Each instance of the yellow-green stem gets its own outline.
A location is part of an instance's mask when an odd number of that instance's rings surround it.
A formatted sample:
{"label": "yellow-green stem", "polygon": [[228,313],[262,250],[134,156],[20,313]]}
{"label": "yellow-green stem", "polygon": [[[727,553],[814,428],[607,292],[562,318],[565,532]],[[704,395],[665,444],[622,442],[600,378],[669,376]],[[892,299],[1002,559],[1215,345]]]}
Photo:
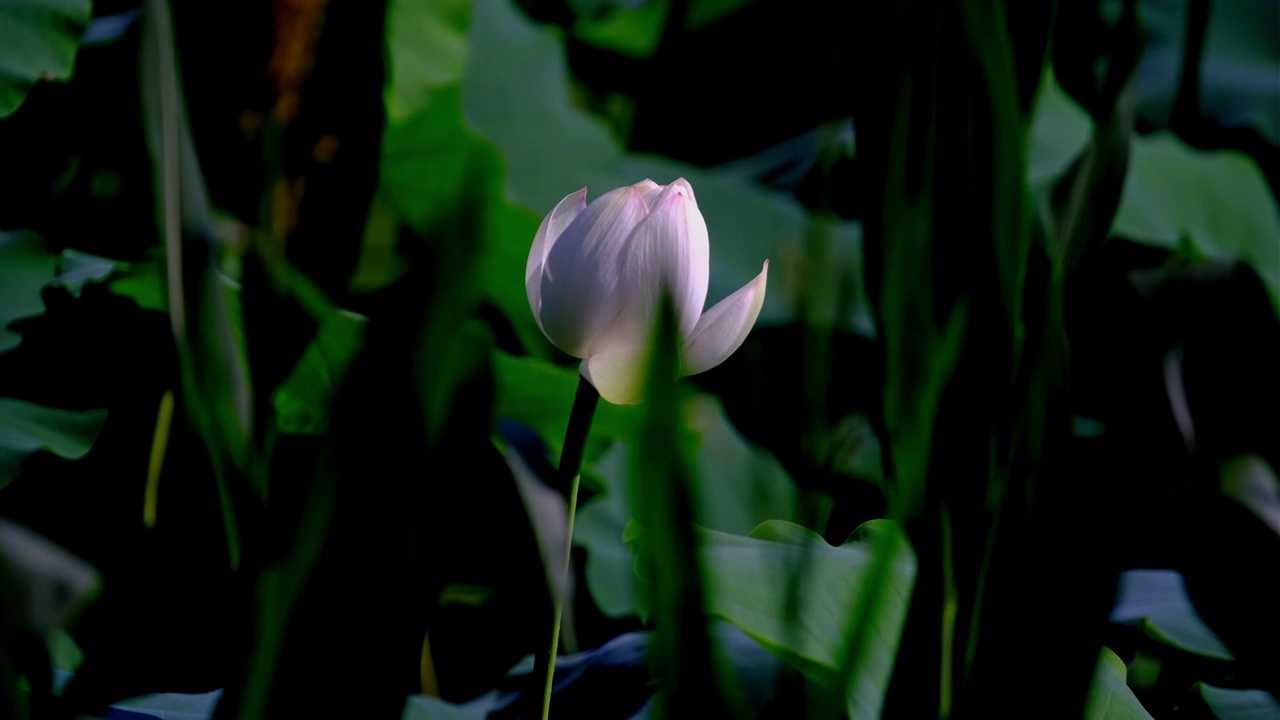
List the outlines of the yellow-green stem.
{"label": "yellow-green stem", "polygon": [[[557,574],[563,581],[552,583],[552,592],[554,612],[550,645],[546,655],[545,680],[543,691],[541,716],[543,720],[548,720],[554,679],[555,665],[563,612],[564,599],[561,589],[569,587],[567,581],[571,571],[572,543],[580,478],[580,473],[587,437],[599,398],[598,391],[584,378],[580,378],[562,448],[558,475],[562,483],[567,478],[570,483],[564,563],[559,569],[564,575]],[[535,678],[541,664],[535,663]]]}

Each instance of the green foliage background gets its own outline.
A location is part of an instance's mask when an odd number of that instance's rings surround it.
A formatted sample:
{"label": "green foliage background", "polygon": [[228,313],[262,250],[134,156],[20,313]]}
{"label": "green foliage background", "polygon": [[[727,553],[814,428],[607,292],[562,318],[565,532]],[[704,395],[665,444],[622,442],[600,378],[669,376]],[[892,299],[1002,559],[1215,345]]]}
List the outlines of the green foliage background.
{"label": "green foliage background", "polygon": [[[0,513],[88,561],[104,579],[103,595],[64,598],[76,610],[53,635],[16,610],[0,617],[0,715],[91,714],[140,694],[223,690],[214,717],[494,717],[533,712],[526,658],[546,650],[553,592],[569,601],[563,651],[590,650],[629,633],[648,632],[638,700],[607,686],[558,689],[552,705],[580,717],[690,716],[692,707],[722,717],[1237,717],[1276,708],[1280,631],[1268,582],[1280,557],[1276,487],[1280,343],[1280,89],[1251,81],[1280,74],[1280,19],[1260,3],[903,3],[795,8],[770,0],[282,2],[211,7],[86,1],[0,5],[0,376]],[[772,265],[766,303],[750,339],[723,367],[673,385],[655,370],[642,406],[599,405],[586,440],[582,498],[572,541],[563,533],[564,493],[556,474],[578,379],[574,363],[545,339],[529,310],[521,275],[539,219],[566,194],[587,186],[590,198],[644,178],[690,181],[711,233],[710,305]],[[67,571],[19,546],[0,548],[0,593],[17,608]],[[675,362],[672,328],[658,323],[652,366]],[[553,580],[567,546],[575,567],[569,584]],[[53,694],[52,669],[76,674]]]}

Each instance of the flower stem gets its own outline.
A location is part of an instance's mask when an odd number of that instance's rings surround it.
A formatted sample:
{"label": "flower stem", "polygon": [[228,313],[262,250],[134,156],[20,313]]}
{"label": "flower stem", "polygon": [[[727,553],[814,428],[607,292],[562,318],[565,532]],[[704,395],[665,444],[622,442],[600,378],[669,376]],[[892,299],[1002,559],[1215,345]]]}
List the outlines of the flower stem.
{"label": "flower stem", "polygon": [[[564,599],[560,590],[567,587],[567,581],[571,568],[572,543],[580,478],[580,471],[588,433],[599,398],[599,392],[584,378],[580,377],[562,448],[558,473],[559,487],[568,481],[570,488],[569,493],[565,556],[562,569],[564,582],[552,583],[554,614],[549,650],[545,657],[545,683],[543,691],[541,719],[548,720],[563,609]],[[535,667],[535,678],[541,664],[537,663]]]}

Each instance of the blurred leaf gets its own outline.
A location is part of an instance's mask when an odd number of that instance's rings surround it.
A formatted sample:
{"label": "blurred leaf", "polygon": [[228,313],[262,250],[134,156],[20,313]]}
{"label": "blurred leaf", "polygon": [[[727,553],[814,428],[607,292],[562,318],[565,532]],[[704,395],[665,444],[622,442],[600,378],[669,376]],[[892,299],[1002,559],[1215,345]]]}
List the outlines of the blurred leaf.
{"label": "blurred leaf", "polygon": [[755,1],[756,0],[691,0],[685,20],[685,29],[690,30],[697,30],[730,15]]}
{"label": "blurred leaf", "polygon": [[13,627],[45,638],[53,631],[67,627],[101,590],[102,578],[93,566],[40,534],[20,524],[0,518],[0,601],[0,618],[7,636]]}
{"label": "blurred leaf", "polygon": [[[494,354],[495,417],[516,420],[532,428],[549,447],[553,465],[558,460],[578,381],[579,372],[533,357],[516,357],[496,350]],[[588,438],[584,459],[587,464],[597,457],[618,437],[632,437],[639,418],[637,407],[601,403],[596,411]]]}
{"label": "blurred leaf", "polygon": [[439,698],[415,695],[408,698],[400,720],[485,720],[491,710],[499,705],[491,695],[485,695],[465,704],[451,704]]}
{"label": "blurred leaf", "polygon": [[44,450],[74,461],[83,457],[89,450],[101,429],[107,414],[106,410],[75,411],[43,406],[12,398],[0,398],[0,489],[19,475],[22,459],[35,452]]}
{"label": "blurred leaf", "polygon": [[698,716],[712,719],[730,716],[717,677],[707,619],[703,611],[706,590],[696,525],[699,504],[694,488],[697,481],[681,430],[683,388],[677,382],[680,366],[678,322],[670,297],[664,295],[656,318],[645,375],[642,417],[629,461],[630,493],[638,524],[643,528],[643,551],[638,554],[639,567],[647,580],[644,587],[650,610],[649,621],[653,628],[648,659],[662,692],[655,700],[661,717],[689,717],[696,710]]}
{"label": "blurred leaf", "polygon": [[80,39],[88,25],[92,5],[91,0],[5,0],[0,6],[0,47],[5,49],[0,55],[0,118],[10,114],[21,104],[35,82],[43,80],[67,80],[72,72]]}
{"label": "blurred leaf", "polygon": [[495,150],[465,127],[457,85],[427,88],[420,84],[415,92],[430,97],[408,117],[389,123],[383,138],[381,173],[382,195],[395,214],[425,237],[433,234],[458,216],[459,208],[470,206],[478,212],[476,229],[484,252],[477,255],[475,269],[481,292],[506,316],[526,350],[539,355],[547,345],[529,309],[522,279],[528,251],[539,223],[539,216],[508,204],[502,190],[502,164]]}
{"label": "blurred leaf", "polygon": [[[697,505],[697,525],[743,536],[761,523],[771,519],[796,519],[799,513],[796,487],[775,458],[745,441],[729,423],[718,401],[710,396],[694,396],[685,407],[685,427],[692,435],[696,480],[693,490]],[[618,442],[587,471],[601,481],[604,492],[579,508],[574,537],[575,543],[587,550],[586,579],[593,598],[604,614],[615,617],[641,614],[642,609],[634,556],[623,536],[635,513],[627,483],[628,442]]]}
{"label": "blurred leaf", "polygon": [[1124,664],[1116,654],[1104,647],[1099,656],[1085,710],[1085,720],[1151,720],[1152,715],[1148,714],[1126,683],[1126,669]]}
{"label": "blurred leaf", "polygon": [[991,126],[973,137],[986,144],[984,138],[990,137],[989,151],[991,240],[1008,323],[1017,333],[1022,332],[1022,308],[1030,242],[1026,179],[1027,172],[1026,121],[1019,101],[1013,49],[1002,3],[965,2],[961,4],[961,16],[980,75],[988,117],[978,121]]}
{"label": "blurred leaf", "polygon": [[[852,540],[837,548],[827,544],[816,533],[791,523],[769,520],[747,538],[705,529],[701,534],[703,561],[708,580],[707,612],[730,621],[771,651],[829,688],[850,687],[849,708],[853,717],[878,717],[895,660],[916,571],[915,556],[904,543],[878,546],[894,549],[889,561],[889,582],[879,586],[880,598],[864,598],[867,578],[875,562],[879,540]],[[853,634],[853,607],[860,602],[874,602],[881,610],[874,616],[869,648],[855,678],[841,678],[847,639]],[[788,605],[787,579],[799,561],[802,553],[808,553],[806,575],[800,579],[799,607],[792,612]]]}
{"label": "blurred leaf", "polygon": [[640,59],[651,57],[657,49],[670,7],[670,0],[649,0],[634,8],[618,8],[598,18],[581,18],[573,25],[572,32],[574,38],[592,46]]}
{"label": "blurred leaf", "polygon": [[169,4],[163,0],[145,0],[140,40],[142,117],[151,163],[151,180],[166,271],[165,286],[171,327],[179,361],[183,406],[208,450],[222,512],[230,568],[238,568],[241,550],[239,524],[232,496],[233,481],[244,480],[260,499],[265,498],[267,481],[260,465],[249,467],[253,427],[253,390],[249,373],[239,284],[216,267],[213,241],[218,235],[188,117]]}
{"label": "blurred leaf", "polygon": [[1280,210],[1261,171],[1250,157],[1234,151],[1202,151],[1190,148],[1169,133],[1162,132],[1134,139],[1122,199],[1111,232],[1136,242],[1173,250],[1186,238],[1201,255],[1213,260],[1240,259],[1250,264],[1258,272],[1270,292],[1274,306],[1280,310]]}
{"label": "blurred leaf", "polygon": [[[794,291],[808,219],[806,211],[792,196],[762,188],[729,173],[703,169],[658,157],[626,154],[599,119],[571,104],[564,41],[551,30],[532,23],[508,0],[477,4],[470,34],[471,56],[462,84],[462,110],[475,131],[498,148],[506,165],[505,190],[510,200],[540,218],[565,196],[587,185],[590,200],[607,191],[648,177],[663,184],[684,176],[691,184],[711,234],[709,306],[755,278],[764,259],[770,259],[772,283],[758,322],[767,325],[792,321],[796,315]],[[532,241],[532,229],[520,244],[525,256]],[[855,318],[840,318],[842,323],[852,323]]]}
{"label": "blurred leaf", "polygon": [[459,93],[455,86],[438,91],[414,113],[400,121],[389,123],[383,138],[382,187],[387,201],[408,224],[420,232],[425,232],[451,216],[461,204],[466,186],[459,180],[465,176],[465,168],[477,151],[475,140],[463,128]]}
{"label": "blurred leaf", "polygon": [[387,88],[388,119],[393,125],[420,110],[437,90],[456,85],[465,68],[467,60],[467,29],[470,22],[472,3],[468,0],[395,0],[388,5],[387,20],[387,42],[390,55],[390,77]]}
{"label": "blurred leaf", "polygon": [[1265,458],[1255,455],[1245,455],[1232,457],[1222,464],[1219,475],[1221,489],[1224,495],[1234,500],[1251,512],[1280,536],[1280,479]]}
{"label": "blurred leaf", "polygon": [[108,288],[112,293],[133,299],[144,310],[168,311],[158,264],[153,261],[130,263],[92,255],[69,249],[63,251],[58,260],[59,271],[54,281],[64,287],[75,297],[79,297],[86,283],[106,282]]}
{"label": "blurred leaf", "polygon": [[1201,619],[1191,603],[1181,574],[1171,570],[1131,570],[1121,573],[1117,595],[1117,599],[1110,616],[1111,622],[1124,624],[1135,623],[1148,635],[1160,641],[1189,652],[1216,659],[1233,660],[1233,656],[1219,638]]}
{"label": "blurred leaf", "polygon": [[7,329],[8,324],[15,320],[44,313],[44,306],[40,293],[41,288],[55,276],[56,257],[45,250],[43,242],[39,236],[29,231],[11,232],[0,232],[0,352],[15,348],[21,341],[21,337]]}
{"label": "blurred leaf", "polygon": [[273,397],[277,426],[281,432],[289,434],[322,435],[327,430],[331,405],[342,379],[361,346],[367,318],[352,312],[340,310],[335,312],[319,327],[316,338],[307,348],[290,374],[275,390]]}
{"label": "blurred leaf", "polygon": [[[1280,70],[1280,4],[1266,0],[1240,2],[1212,2],[1198,71],[1200,80],[1200,113],[1224,127],[1246,126],[1255,128],[1272,143],[1280,143]],[[1166,0],[1145,0],[1142,4],[1143,25],[1148,37],[1139,72],[1139,113],[1141,117],[1161,126],[1168,124],[1179,88],[1189,3]]]}
{"label": "blurred leaf", "polygon": [[1046,67],[1039,89],[1033,112],[1028,145],[1027,180],[1029,185],[1036,187],[1056,181],[1084,151],[1093,133],[1092,121],[1088,113],[1073,100],[1059,85],[1051,68]]}
{"label": "blurred leaf", "polygon": [[1280,702],[1269,693],[1262,690],[1248,690],[1221,688],[1199,682],[1196,687],[1206,703],[1216,716],[1224,720],[1274,720],[1280,716]]}
{"label": "blurred leaf", "polygon": [[58,629],[53,631],[48,635],[46,643],[53,668],[70,672],[74,672],[83,661],[83,652],[66,630]]}
{"label": "blurred leaf", "polygon": [[107,720],[127,720],[145,718],[157,718],[161,720],[207,720],[213,717],[222,693],[221,689],[206,693],[156,693],[122,701],[111,706],[124,712],[113,712],[107,716]]}
{"label": "blurred leaf", "polygon": [[[574,38],[587,44],[638,59],[650,58],[658,48],[671,6],[671,0],[644,0],[629,4],[633,7],[618,7],[598,17],[581,17],[572,28]],[[712,24],[734,13],[755,0],[691,0],[687,5],[683,26],[686,31],[695,31]]]}

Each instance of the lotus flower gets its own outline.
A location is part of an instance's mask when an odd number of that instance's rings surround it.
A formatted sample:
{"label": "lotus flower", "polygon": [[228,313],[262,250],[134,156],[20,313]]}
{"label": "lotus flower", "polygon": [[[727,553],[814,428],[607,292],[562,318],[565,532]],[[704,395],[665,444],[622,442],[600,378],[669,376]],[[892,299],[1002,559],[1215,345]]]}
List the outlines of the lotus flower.
{"label": "lotus flower", "polygon": [[582,360],[579,371],[605,399],[616,404],[636,404],[640,399],[645,363],[662,292],[671,294],[681,341],[681,371],[684,376],[700,373],[723,363],[742,344],[759,315],[765,296],[768,261],[756,278],[703,313],[709,278],[709,234],[690,185],[683,178],[665,186],[647,180],[613,190],[586,204],[586,188],[565,197],[543,220],[533,241],[526,268],[526,288],[530,306],[541,330],[556,347]]}

